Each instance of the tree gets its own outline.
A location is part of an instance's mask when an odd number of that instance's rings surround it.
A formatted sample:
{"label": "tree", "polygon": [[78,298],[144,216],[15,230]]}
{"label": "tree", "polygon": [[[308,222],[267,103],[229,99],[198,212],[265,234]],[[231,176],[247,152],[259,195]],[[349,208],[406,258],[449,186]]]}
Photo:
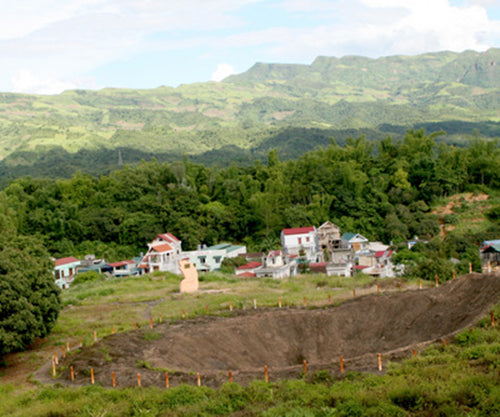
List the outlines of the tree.
{"label": "tree", "polygon": [[55,284],[51,272],[53,265],[44,246],[36,239],[31,237],[15,236],[10,232],[0,234],[0,355],[25,349],[37,338],[46,336],[55,324],[61,307],[59,296],[59,290]]}

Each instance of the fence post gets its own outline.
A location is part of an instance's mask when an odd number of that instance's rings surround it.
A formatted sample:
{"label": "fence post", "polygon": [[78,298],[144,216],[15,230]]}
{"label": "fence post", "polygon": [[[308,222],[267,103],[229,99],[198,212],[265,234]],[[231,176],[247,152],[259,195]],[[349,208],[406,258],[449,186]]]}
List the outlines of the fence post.
{"label": "fence post", "polygon": [[257,308],[257,303],[256,299],[253,299],[254,310],[255,309]]}
{"label": "fence post", "polygon": [[200,387],[201,385],[201,377],[199,371],[197,374],[197,386]]}
{"label": "fence post", "polygon": [[354,287],[353,292],[353,297],[356,297],[356,290]]}
{"label": "fence post", "polygon": [[95,383],[94,372],[93,368],[90,368],[91,380],[91,384],[93,385]]}
{"label": "fence post", "polygon": [[331,294],[328,294],[328,303],[331,304]]}
{"label": "fence post", "polygon": [[169,377],[168,372],[165,372],[165,385],[166,389],[169,389]]}
{"label": "fence post", "polygon": [[380,292],[380,283],[377,283],[377,294],[381,293]]}
{"label": "fence post", "polygon": [[228,374],[229,382],[233,382],[233,378],[232,371],[228,371]]}
{"label": "fence post", "polygon": [[229,301],[229,309],[232,313],[233,309],[232,301]]}
{"label": "fence post", "polygon": [[340,368],[341,374],[344,374],[344,360],[343,356],[340,356]]}
{"label": "fence post", "polygon": [[439,278],[437,274],[435,276],[435,286],[438,287],[439,287]]}
{"label": "fence post", "polygon": [[185,316],[185,311],[183,308],[182,313],[182,317],[184,320]]}
{"label": "fence post", "polygon": [[154,318],[150,317],[150,328],[153,329],[153,319]]}
{"label": "fence post", "polygon": [[116,386],[116,380],[115,373],[113,370],[112,375],[112,385],[114,389]]}
{"label": "fence post", "polygon": [[421,278],[419,281],[419,288],[420,290],[423,289],[422,280]]}
{"label": "fence post", "polygon": [[56,375],[56,367],[54,357],[52,359],[52,376],[55,377]]}
{"label": "fence post", "polygon": [[282,306],[282,301],[281,296],[278,301],[278,305],[280,309]]}
{"label": "fence post", "polygon": [[97,342],[97,333],[98,332],[94,331],[94,342]]}
{"label": "fence post", "polygon": [[266,364],[264,367],[265,382],[268,383],[269,381],[269,379],[268,368]]}
{"label": "fence post", "polygon": [[70,378],[73,383],[74,380],[74,370],[73,366],[70,366]]}
{"label": "fence post", "polygon": [[305,297],[303,297],[303,306],[306,307],[307,307],[307,298]]}
{"label": "fence post", "polygon": [[137,383],[138,387],[141,387],[141,377],[140,373],[137,373]]}
{"label": "fence post", "polygon": [[307,375],[307,361],[305,360],[303,360],[303,371],[304,375]]}
{"label": "fence post", "polygon": [[65,358],[66,357],[65,346],[62,346],[62,357]]}
{"label": "fence post", "polygon": [[495,327],[495,321],[494,310],[492,310],[490,311],[491,323],[492,327]]}
{"label": "fence post", "polygon": [[382,356],[379,352],[378,357],[378,370],[381,371],[382,371],[383,367],[382,369]]}

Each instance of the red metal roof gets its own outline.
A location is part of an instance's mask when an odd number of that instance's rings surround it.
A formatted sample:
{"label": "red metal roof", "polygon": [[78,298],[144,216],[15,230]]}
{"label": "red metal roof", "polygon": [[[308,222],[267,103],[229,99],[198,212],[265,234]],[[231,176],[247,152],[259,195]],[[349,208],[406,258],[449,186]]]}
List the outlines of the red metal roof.
{"label": "red metal roof", "polygon": [[327,266],[327,262],[320,262],[318,263],[310,263],[309,266],[310,268],[325,267]]}
{"label": "red metal roof", "polygon": [[134,264],[135,262],[131,260],[124,260],[126,261],[122,261],[111,263],[108,264],[108,265],[114,268],[124,266],[128,264]]}
{"label": "red metal roof", "polygon": [[314,230],[316,229],[312,226],[307,227],[293,228],[283,229],[283,231],[282,231],[284,235],[290,235],[305,234],[316,231]]}
{"label": "red metal roof", "polygon": [[172,251],[173,250],[171,246],[170,245],[165,243],[166,244],[159,244],[152,247],[153,250],[159,253],[164,252]]}
{"label": "red metal roof", "polygon": [[354,268],[357,269],[362,270],[368,268],[368,266],[359,265],[355,265]]}
{"label": "red metal roof", "polygon": [[241,270],[257,268],[257,267],[261,266],[261,262],[256,261],[252,261],[254,262],[251,262],[239,267],[237,267],[237,270]]}
{"label": "red metal roof", "polygon": [[391,250],[387,251],[377,251],[374,256],[377,258],[379,258],[385,255],[388,257],[390,257],[392,255],[393,251]]}
{"label": "red metal roof", "polygon": [[256,274],[251,272],[245,272],[241,274],[236,275],[238,276],[237,277],[243,278],[247,278],[256,277]]}
{"label": "red metal roof", "polygon": [[170,233],[163,233],[165,234],[160,234],[156,236],[168,242],[174,243],[176,242],[180,242],[180,240]]}
{"label": "red metal roof", "polygon": [[80,262],[80,260],[74,257],[67,257],[63,258],[60,258],[55,260],[55,265],[58,266],[59,266],[75,262]]}

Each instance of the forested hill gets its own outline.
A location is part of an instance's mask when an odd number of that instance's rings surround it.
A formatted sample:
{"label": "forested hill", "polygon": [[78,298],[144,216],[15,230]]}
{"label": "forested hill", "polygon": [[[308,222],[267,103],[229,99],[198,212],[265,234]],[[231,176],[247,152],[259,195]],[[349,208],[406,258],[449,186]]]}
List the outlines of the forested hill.
{"label": "forested hill", "polygon": [[341,58],[319,57],[310,65],[257,64],[244,73],[232,76],[219,83],[212,82],[183,85],[177,88],[163,87],[147,90],[107,89],[96,91],[75,90],[52,96],[41,96],[5,93],[0,95],[0,183],[5,184],[9,179],[24,175],[62,177],[69,177],[76,169],[98,175],[121,164],[154,157],[161,161],[175,161],[187,156],[195,162],[224,164],[230,161],[264,160],[271,149],[277,148],[282,159],[295,158],[311,149],[329,144],[332,137],[342,144],[347,138],[364,136],[369,140],[382,139],[390,135],[396,139],[401,138],[408,128],[425,128],[428,133],[443,130],[448,133],[439,140],[460,144],[467,142],[471,135],[489,138],[500,136],[500,49],[491,49],[482,53],[469,51],[462,53],[443,52],[416,56],[398,56],[375,59],[349,56]]}

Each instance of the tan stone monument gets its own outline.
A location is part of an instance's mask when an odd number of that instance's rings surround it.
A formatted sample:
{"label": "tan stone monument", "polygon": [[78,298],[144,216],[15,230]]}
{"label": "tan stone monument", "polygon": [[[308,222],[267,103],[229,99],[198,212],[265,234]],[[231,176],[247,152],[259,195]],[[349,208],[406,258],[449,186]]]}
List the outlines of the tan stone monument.
{"label": "tan stone monument", "polygon": [[196,269],[192,263],[188,259],[184,259],[178,262],[179,267],[182,274],[184,278],[180,284],[180,293],[190,293],[198,291],[199,287],[198,274]]}

